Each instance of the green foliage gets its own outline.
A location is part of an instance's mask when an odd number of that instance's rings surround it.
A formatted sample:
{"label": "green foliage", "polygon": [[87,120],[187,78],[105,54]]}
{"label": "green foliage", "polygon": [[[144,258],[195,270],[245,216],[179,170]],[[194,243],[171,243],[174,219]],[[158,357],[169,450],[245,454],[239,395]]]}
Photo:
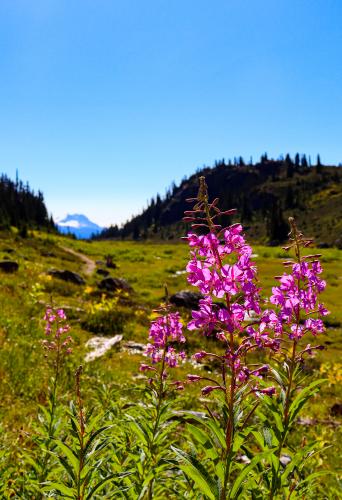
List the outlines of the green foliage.
{"label": "green foliage", "polygon": [[123,332],[125,324],[128,322],[131,316],[131,310],[124,306],[120,305],[119,301],[119,297],[112,299],[107,299],[103,296],[101,302],[91,305],[88,309],[86,315],[82,320],[82,327],[86,330],[96,333],[107,334],[119,334]]}
{"label": "green foliage", "polygon": [[[192,476],[182,452],[196,459],[219,488],[218,479],[223,476],[218,463],[224,447],[224,420],[185,416],[178,409],[197,411],[202,408],[194,386],[189,386],[177,400],[170,394],[161,413],[161,427],[152,440],[151,436],[156,415],[156,401],[149,390],[142,389],[137,367],[143,359],[139,352],[126,350],[125,342],[131,340],[139,343],[145,341],[149,311],[162,297],[159,284],[168,281],[171,294],[186,287],[185,275],[173,275],[184,267],[187,251],[182,244],[117,242],[92,242],[70,241],[59,237],[36,234],[24,241],[5,234],[0,242],[1,255],[6,256],[6,248],[13,248],[21,264],[16,275],[1,275],[0,304],[0,356],[1,394],[0,419],[2,423],[0,438],[0,497],[31,499],[67,495],[56,489],[41,493],[41,482],[48,489],[54,483],[73,489],[78,489],[61,461],[70,462],[63,446],[69,446],[79,458],[79,440],[70,422],[77,417],[72,410],[66,411],[67,402],[73,399],[73,374],[75,367],[86,353],[85,343],[92,334],[82,327],[82,321],[99,302],[99,296],[76,287],[64,294],[64,283],[46,279],[46,271],[52,267],[82,271],[82,263],[68,257],[58,245],[66,245],[97,260],[103,260],[104,255],[111,254],[123,277],[133,284],[136,293],[130,302],[116,304],[129,315],[122,324],[123,346],[85,366],[83,383],[86,406],[95,406],[94,413],[87,412],[87,439],[98,430],[104,428],[94,440],[95,448],[89,462],[94,470],[87,491],[103,480],[110,478],[95,494],[93,498],[146,499],[152,483],[153,498],[158,500],[183,498],[200,500],[205,496]],[[237,424],[231,461],[229,488],[237,498],[263,499],[269,496],[273,474],[279,467],[280,488],[273,498],[287,497],[300,499],[339,498],[340,490],[335,473],[340,437],[339,417],[329,414],[330,408],[340,400],[340,386],[336,384],[342,340],[341,330],[342,316],[336,298],[341,291],[342,253],[336,249],[322,249],[325,273],[336,281],[338,287],[328,287],[324,295],[324,301],[332,312],[333,323],[320,341],[330,347],[304,365],[291,396],[290,415],[291,426],[286,431],[286,442],[281,451],[282,464],[277,457],[280,440],[284,434],[284,389],[289,380],[286,370],[278,370],[279,397],[264,397],[242,433],[241,426],[248,413],[248,408],[236,414]],[[50,374],[41,346],[44,337],[41,320],[46,302],[50,301],[50,293],[55,303],[66,307],[75,340],[74,353],[64,366],[59,400],[55,415],[53,437],[49,431],[51,404],[48,387]],[[283,251],[276,247],[254,247],[266,295],[278,270]],[[188,333],[189,351],[196,346],[213,346],[213,341]],[[180,367],[175,377],[182,379],[193,367],[188,364]],[[197,368],[200,374],[216,371],[215,364]],[[96,277],[88,276],[86,285],[96,291]],[[318,386],[309,386],[324,377],[330,380],[318,391]],[[140,253],[148,264],[143,266],[138,261]],[[214,415],[217,409],[207,402],[209,408]],[[91,420],[99,416],[91,430]],[[184,323],[189,318],[184,310]],[[284,463],[284,455],[292,460]],[[253,461],[255,456],[261,457],[259,461]]]}

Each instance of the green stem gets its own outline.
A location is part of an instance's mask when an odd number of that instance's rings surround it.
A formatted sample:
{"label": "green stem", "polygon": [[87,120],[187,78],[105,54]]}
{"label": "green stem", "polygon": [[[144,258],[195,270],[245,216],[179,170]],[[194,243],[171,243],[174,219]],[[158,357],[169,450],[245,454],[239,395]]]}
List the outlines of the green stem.
{"label": "green stem", "polygon": [[[272,479],[272,484],[270,494],[270,500],[273,500],[274,496],[278,492],[278,487],[280,471],[280,459],[282,450],[284,446],[289,429],[289,413],[293,381],[296,364],[296,354],[297,342],[296,338],[293,342],[291,357],[289,363],[289,378],[286,392],[284,410],[284,430],[280,440],[276,455],[278,459],[278,467]],[[294,240],[295,250],[295,255],[298,263],[301,264],[300,243],[298,236],[297,228],[292,218],[290,222]],[[300,310],[298,306],[296,313],[296,334],[300,325]],[[297,280],[297,288],[299,293],[301,286],[301,282],[299,277]]]}
{"label": "green stem", "polygon": [[[234,362],[232,359],[231,364],[231,370],[230,387],[226,389],[226,401],[228,408],[228,420],[226,430],[226,447],[224,459],[224,464],[225,470],[223,486],[221,494],[221,500],[225,500],[227,492],[227,486],[229,481],[231,460],[231,453],[233,444],[234,436],[234,404],[236,384],[236,379]],[[233,343],[233,335],[231,332],[230,337],[230,344],[232,350],[234,346]]]}
{"label": "green stem", "polygon": [[77,500],[83,500],[84,496],[84,492],[81,487],[82,483],[81,482],[81,477],[84,465],[84,446],[85,424],[83,410],[83,406],[82,402],[80,386],[80,380],[82,369],[81,365],[76,372],[76,391],[78,411],[78,419],[80,427],[79,436],[80,449],[79,450],[79,465],[77,477]]}
{"label": "green stem", "polygon": [[[57,398],[58,384],[60,375],[61,355],[61,350],[60,339],[58,336],[57,341],[57,345],[55,365],[55,373],[51,395],[51,407],[49,413],[49,420],[48,435],[45,444],[46,449],[49,450],[50,444],[54,437],[53,429],[55,421],[55,416],[57,405]],[[46,451],[43,461],[42,468],[41,472],[39,476],[39,483],[45,481],[47,473],[47,467],[50,455]],[[42,494],[40,498],[43,498]]]}
{"label": "green stem", "polygon": [[[153,447],[154,449],[154,442],[156,434],[158,429],[160,418],[160,412],[164,394],[164,384],[163,377],[165,368],[165,364],[167,348],[167,344],[166,343],[163,353],[161,368],[159,376],[157,395],[156,417],[152,432],[152,436],[149,442],[149,450],[151,462],[155,462],[154,452]],[[148,500],[150,500],[153,498],[153,494],[154,476],[149,484],[148,493]]]}

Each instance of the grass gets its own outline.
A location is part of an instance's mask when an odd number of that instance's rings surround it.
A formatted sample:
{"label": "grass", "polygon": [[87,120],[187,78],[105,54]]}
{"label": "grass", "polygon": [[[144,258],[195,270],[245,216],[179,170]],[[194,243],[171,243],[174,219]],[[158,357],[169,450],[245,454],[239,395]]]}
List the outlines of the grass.
{"label": "grass", "polygon": [[[84,263],[77,257],[63,250],[63,246],[82,253],[95,261],[105,261],[106,255],[112,255],[116,268],[110,270],[111,276],[126,279],[133,289],[131,294],[124,293],[116,300],[116,307],[120,314],[120,327],[125,341],[132,340],[141,343],[146,342],[151,310],[163,300],[165,283],[171,294],[188,287],[185,274],[177,274],[185,268],[188,258],[188,246],[182,243],[128,242],[85,242],[36,232],[25,240],[12,233],[2,234],[0,240],[0,259],[9,258],[19,262],[19,272],[12,274],[1,273],[0,304],[0,420],[6,443],[15,443],[18,438],[19,431],[30,433],[37,414],[37,403],[45,403],[49,373],[41,343],[44,337],[42,319],[46,303],[51,302],[66,309],[72,328],[72,335],[75,339],[74,352],[68,363],[65,400],[69,398],[68,390],[72,390],[72,373],[77,365],[84,362],[86,341],[98,332],[104,331],[108,335],[117,333],[114,325],[112,333],[108,327],[102,330],[98,325],[106,319],[106,315],[97,304],[113,299],[104,295],[98,288],[98,283],[103,278],[95,273],[89,276],[84,274]],[[313,401],[308,413],[320,422],[314,427],[300,426],[299,433],[309,436],[314,434],[317,440],[338,440],[337,416],[331,417],[330,410],[333,404],[341,402],[341,391],[337,382],[341,379],[342,313],[338,300],[342,293],[342,251],[335,249],[316,250],[322,254],[325,279],[329,282],[322,298],[331,313],[327,321],[328,330],[318,341],[327,347],[307,364],[308,373],[329,378],[329,382]],[[123,390],[139,380],[138,366],[143,357],[137,353],[131,354],[117,347],[112,349],[105,356],[85,365],[86,392],[90,395],[94,387],[104,384],[115,385]],[[275,283],[274,276],[282,273],[282,261],[287,255],[281,248],[256,246],[254,250],[254,259],[258,267],[263,293],[266,297]],[[71,284],[49,276],[48,272],[50,268],[66,269],[79,273],[86,279],[86,285],[82,286]],[[188,338],[192,348],[211,342],[192,333]],[[198,405],[194,387],[184,395],[188,406]],[[195,369],[184,364],[176,374],[179,379]],[[326,453],[332,464],[337,451],[335,447]],[[89,312],[98,306],[95,321],[89,321]],[[116,322],[111,310],[110,321]],[[188,319],[188,313],[183,311],[184,319]],[[312,345],[318,340],[310,339]]]}

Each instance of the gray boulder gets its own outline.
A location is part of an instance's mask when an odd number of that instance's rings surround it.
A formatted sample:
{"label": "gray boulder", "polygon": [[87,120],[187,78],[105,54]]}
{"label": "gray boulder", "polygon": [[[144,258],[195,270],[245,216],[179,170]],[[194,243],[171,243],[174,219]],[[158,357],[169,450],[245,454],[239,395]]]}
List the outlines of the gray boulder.
{"label": "gray boulder", "polygon": [[132,291],[132,288],[127,281],[121,278],[105,277],[98,285],[99,289],[104,290],[111,292],[115,292],[119,290],[123,290],[128,292]]}
{"label": "gray boulder", "polygon": [[66,270],[60,270],[52,269],[48,271],[48,274],[56,278],[79,285],[83,285],[85,284],[85,280],[78,274],[72,271]]}
{"label": "gray boulder", "polygon": [[108,270],[104,269],[97,269],[96,272],[98,275],[106,276],[105,277],[109,275],[110,274]]}
{"label": "gray boulder", "polygon": [[17,271],[19,267],[19,265],[16,261],[8,260],[2,260],[4,261],[0,261],[0,270],[7,273],[12,273]]}
{"label": "gray boulder", "polygon": [[188,290],[183,290],[178,292],[170,297],[170,303],[178,307],[183,307],[189,309],[199,309],[199,302],[203,297],[202,293],[187,291]]}

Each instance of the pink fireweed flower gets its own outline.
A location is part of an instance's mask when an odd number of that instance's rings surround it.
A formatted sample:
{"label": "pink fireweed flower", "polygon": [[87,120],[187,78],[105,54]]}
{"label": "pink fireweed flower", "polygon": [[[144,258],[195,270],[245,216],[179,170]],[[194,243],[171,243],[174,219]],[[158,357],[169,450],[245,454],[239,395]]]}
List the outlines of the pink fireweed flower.
{"label": "pink fireweed flower", "polygon": [[170,313],[165,316],[159,316],[156,320],[152,321],[149,334],[149,340],[151,340],[155,346],[165,346],[166,342],[171,341],[176,341],[182,343],[186,341],[182,330],[183,326],[180,320],[180,316],[178,312],[174,313]]}
{"label": "pink fireweed flower", "polygon": [[[266,327],[266,322],[261,332],[250,324],[251,319],[260,315],[261,311],[259,294],[260,290],[257,278],[257,270],[252,258],[252,249],[246,242],[241,224],[234,224],[223,229],[213,222],[215,218],[224,215],[217,207],[217,203],[209,204],[205,182],[202,177],[198,198],[192,213],[197,214],[201,221],[207,221],[199,226],[208,228],[207,234],[197,235],[192,231],[188,234],[187,238],[190,248],[190,261],[187,266],[188,282],[199,289],[204,298],[199,301],[199,309],[192,311],[192,319],[188,324],[188,331],[198,331],[208,336],[215,336],[221,343],[225,350],[222,355],[201,351],[192,356],[196,361],[200,361],[207,356],[212,356],[219,360],[224,368],[224,381],[226,369],[230,369],[231,375],[237,382],[242,384],[246,383],[251,375],[251,371],[241,361],[249,350],[268,346],[278,348],[269,337],[269,331]],[[208,394],[213,389],[205,388]],[[253,321],[253,325],[258,321]]]}
{"label": "pink fireweed flower", "polygon": [[196,361],[200,361],[200,360],[205,358],[208,354],[208,353],[204,351],[200,351],[198,352],[193,355],[193,359]]}
{"label": "pink fireweed flower", "polygon": [[[255,338],[266,332],[269,335],[273,334],[279,341],[284,335],[296,343],[306,334],[310,333],[316,335],[324,332],[324,325],[321,318],[330,313],[318,300],[318,296],[326,288],[326,282],[319,276],[323,271],[321,264],[317,259],[318,255],[300,257],[300,247],[306,247],[308,242],[297,229],[293,219],[290,219],[292,243],[287,249],[288,250],[294,246],[296,250],[296,257],[298,262],[284,261],[287,271],[275,278],[280,282],[278,286],[273,287],[270,302],[275,306],[275,310],[267,310],[263,312],[260,323],[253,333]],[[309,354],[314,348],[303,351]],[[311,317],[316,315],[319,317]]]}
{"label": "pink fireweed flower", "polygon": [[217,322],[217,314],[213,309],[213,305],[211,297],[207,297],[199,301],[199,311],[193,310],[192,313],[193,320],[188,323],[187,327],[189,330],[200,329],[205,329],[205,334],[210,334],[216,326]]}
{"label": "pink fireweed flower", "polygon": [[196,382],[203,379],[202,378],[202,377],[198,375],[188,374],[187,376],[188,382]]}
{"label": "pink fireweed flower", "polygon": [[254,392],[257,394],[263,394],[268,396],[272,396],[276,393],[276,389],[273,386],[262,389],[261,389],[256,386],[256,387],[253,388],[253,392]]}
{"label": "pink fireweed flower", "polygon": [[183,334],[183,326],[180,320],[180,316],[178,312],[173,313],[169,313],[164,316],[160,316],[151,323],[149,334],[150,343],[147,344],[145,351],[145,355],[151,358],[152,365],[164,361],[171,368],[175,367],[186,358],[185,352],[183,351],[177,352],[175,348],[169,344],[174,342],[183,343],[187,340]]}
{"label": "pink fireweed flower", "polygon": [[220,390],[224,391],[224,388],[220,386],[206,386],[201,389],[202,395],[207,395],[211,393],[212,391],[216,390]]}
{"label": "pink fireweed flower", "polygon": [[65,355],[69,354],[73,351],[70,346],[73,340],[71,336],[64,337],[66,336],[64,335],[70,331],[70,327],[67,323],[67,318],[63,309],[59,309],[55,310],[54,308],[49,306],[46,310],[43,318],[46,323],[44,330],[46,335],[50,337],[51,340],[44,340],[43,343],[44,348],[50,351],[58,351]]}
{"label": "pink fireweed flower", "polygon": [[156,369],[146,364],[143,364],[143,362],[140,366],[139,370],[143,372],[146,371],[156,371]]}

